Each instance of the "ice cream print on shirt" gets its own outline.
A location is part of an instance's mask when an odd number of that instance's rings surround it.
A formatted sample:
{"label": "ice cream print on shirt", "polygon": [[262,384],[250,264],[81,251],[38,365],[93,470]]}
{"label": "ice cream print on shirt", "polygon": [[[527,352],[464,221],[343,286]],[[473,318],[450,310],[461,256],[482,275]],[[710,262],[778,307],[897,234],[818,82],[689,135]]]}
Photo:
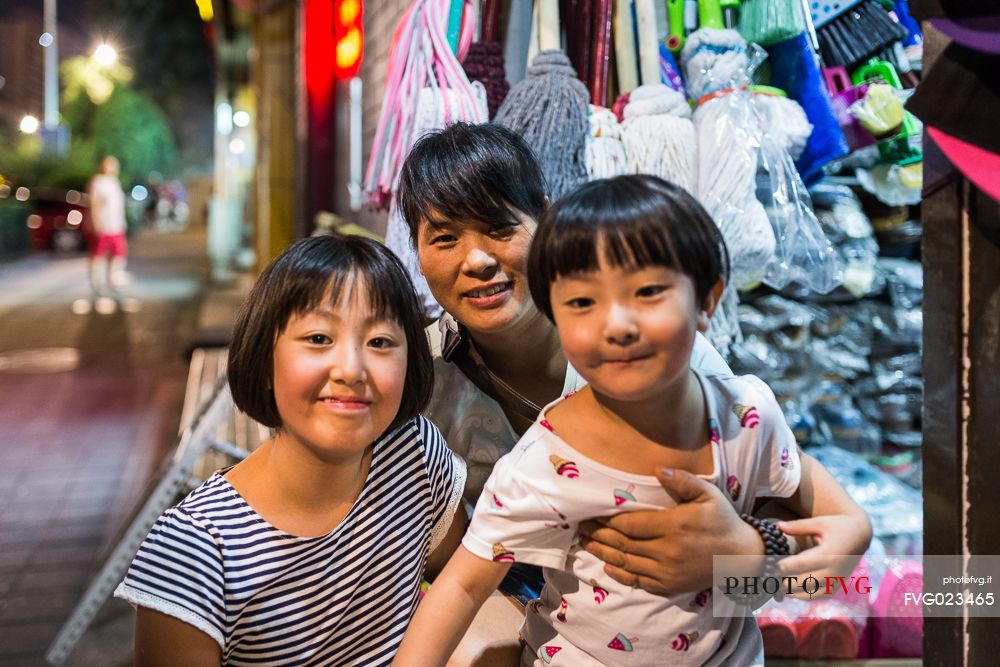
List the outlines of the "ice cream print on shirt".
{"label": "ice cream print on shirt", "polygon": [[671,648],[676,651],[687,651],[690,647],[699,638],[699,634],[696,630],[691,632],[681,633],[671,642]]}
{"label": "ice cream print on shirt", "polygon": [[554,454],[549,456],[549,460],[552,464],[558,475],[571,479],[579,478],[580,474],[580,470],[574,462],[562,458]]}
{"label": "ice cream print on shirt", "polygon": [[512,563],[516,562],[515,557],[513,552],[508,550],[500,543],[495,543],[493,546],[493,556],[492,560],[496,562],[507,562]]}
{"label": "ice cream print on shirt", "polygon": [[736,403],[732,408],[734,413],[740,420],[742,428],[754,429],[760,424],[760,418],[756,407]]}
{"label": "ice cream print on shirt", "polygon": [[616,488],[613,493],[615,506],[620,506],[627,502],[635,502],[636,500],[632,493],[635,489],[635,485],[628,485],[626,489],[624,490]]}
{"label": "ice cream print on shirt", "polygon": [[741,489],[741,484],[738,478],[735,475],[731,474],[727,477],[726,484],[726,488],[732,501],[735,502],[739,500]]}
{"label": "ice cream print on shirt", "polygon": [[[555,403],[543,409],[540,418],[510,454],[499,461],[478,502],[464,545],[473,553],[488,560],[534,564],[546,569],[546,587],[538,600],[530,602],[521,634],[539,665],[586,664],[585,654],[600,663],[620,667],[656,664],[699,665],[744,643],[738,635],[721,642],[729,629],[728,621],[711,616],[711,589],[677,595],[664,605],[663,598],[602,576],[603,565],[582,546],[578,526],[585,519],[613,516],[622,512],[670,506],[674,503],[653,475],[620,471],[593,459],[541,423]],[[748,511],[758,497],[787,497],[797,488],[800,475],[797,446],[768,387],[753,378],[701,376],[706,406],[704,444],[712,453],[712,473],[699,475],[720,489],[738,511]]]}

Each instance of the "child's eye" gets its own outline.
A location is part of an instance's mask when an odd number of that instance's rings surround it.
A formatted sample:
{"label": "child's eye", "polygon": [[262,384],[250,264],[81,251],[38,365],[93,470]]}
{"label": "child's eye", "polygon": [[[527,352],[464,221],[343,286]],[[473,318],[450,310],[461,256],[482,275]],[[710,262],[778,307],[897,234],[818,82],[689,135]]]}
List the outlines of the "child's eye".
{"label": "child's eye", "polygon": [[379,336],[371,339],[368,343],[369,346],[378,349],[386,349],[394,346],[394,341],[387,337]]}
{"label": "child's eye", "polygon": [[650,297],[655,296],[666,290],[666,286],[661,284],[654,284],[641,287],[637,290],[636,295],[640,297]]}
{"label": "child's eye", "polygon": [[584,309],[589,307],[594,304],[594,300],[588,297],[578,297],[568,300],[566,303],[567,306],[574,309]]}
{"label": "child's eye", "polygon": [[317,345],[325,345],[331,342],[331,338],[324,334],[312,334],[306,337],[306,339],[310,344]]}

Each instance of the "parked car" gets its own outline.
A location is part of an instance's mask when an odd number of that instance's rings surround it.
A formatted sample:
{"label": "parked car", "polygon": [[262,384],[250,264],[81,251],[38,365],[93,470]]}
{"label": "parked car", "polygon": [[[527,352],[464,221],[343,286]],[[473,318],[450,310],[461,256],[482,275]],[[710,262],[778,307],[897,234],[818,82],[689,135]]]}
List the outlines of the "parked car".
{"label": "parked car", "polygon": [[50,249],[60,253],[70,253],[84,250],[88,245],[92,231],[89,216],[88,198],[86,194],[75,190],[36,189],[31,191],[27,201],[31,208],[27,223],[33,248],[43,250]]}

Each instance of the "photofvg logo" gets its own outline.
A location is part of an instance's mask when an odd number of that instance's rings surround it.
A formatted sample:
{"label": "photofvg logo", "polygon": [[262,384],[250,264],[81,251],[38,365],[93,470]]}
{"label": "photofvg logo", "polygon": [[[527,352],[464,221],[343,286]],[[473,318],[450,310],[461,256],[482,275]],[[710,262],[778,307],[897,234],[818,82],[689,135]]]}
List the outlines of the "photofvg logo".
{"label": "photofvg logo", "polygon": [[714,577],[713,614],[718,617],[745,616],[767,603],[781,605],[788,599],[787,610],[795,616],[808,612],[802,602],[837,602],[853,616],[936,617],[961,616],[1000,616],[1000,556],[867,556],[826,556],[821,558],[769,557],[719,556],[714,558]]}

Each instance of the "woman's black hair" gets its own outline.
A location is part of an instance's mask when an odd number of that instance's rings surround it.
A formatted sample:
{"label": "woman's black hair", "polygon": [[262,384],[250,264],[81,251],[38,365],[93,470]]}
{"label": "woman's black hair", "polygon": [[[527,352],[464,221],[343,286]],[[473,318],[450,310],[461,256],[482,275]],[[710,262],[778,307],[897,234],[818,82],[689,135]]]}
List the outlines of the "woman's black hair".
{"label": "woman's black hair", "polygon": [[392,252],[377,242],[360,236],[336,235],[312,237],[296,241],[264,269],[245,301],[235,323],[228,359],[228,379],[234,402],[239,409],[265,426],[278,429],[282,424],[273,393],[274,343],[293,315],[306,313],[320,305],[325,298],[336,304],[348,289],[357,294],[358,281],[364,284],[370,307],[377,317],[394,320],[402,327],[407,343],[407,363],[402,402],[389,430],[394,429],[417,415],[428,404],[433,388],[433,365],[414,288],[405,270]]}
{"label": "woman's black hair", "polygon": [[538,220],[546,206],[544,179],[535,155],[521,136],[502,126],[488,123],[475,125],[460,122],[422,136],[415,144],[402,165],[397,194],[398,207],[409,228],[412,242],[416,244],[420,223],[426,221],[435,224],[462,222],[484,222],[494,226],[519,225],[518,211]]}
{"label": "woman's black hair", "polygon": [[587,182],[562,198],[549,208],[540,221],[530,249],[527,272],[530,292],[536,305],[549,319],[553,319],[550,295],[551,284],[558,276],[597,270],[599,265],[598,247],[603,241],[603,259],[611,266],[633,268],[661,265],[683,273],[692,279],[698,304],[702,304],[720,279],[728,280],[729,258],[723,237],[705,209],[684,189],[652,175],[627,175]]}

